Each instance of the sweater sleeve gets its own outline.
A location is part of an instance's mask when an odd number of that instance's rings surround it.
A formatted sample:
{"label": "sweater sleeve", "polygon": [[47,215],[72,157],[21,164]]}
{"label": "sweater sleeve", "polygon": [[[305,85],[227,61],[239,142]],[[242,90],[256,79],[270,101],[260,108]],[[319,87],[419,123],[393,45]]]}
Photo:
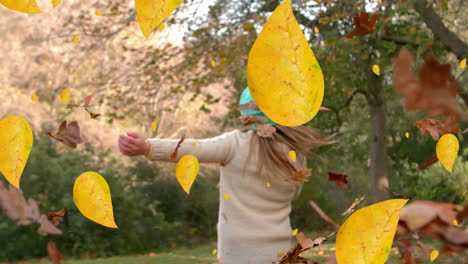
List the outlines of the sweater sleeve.
{"label": "sweater sleeve", "polygon": [[237,137],[240,132],[239,130],[235,130],[212,138],[202,139],[185,139],[178,150],[178,154],[175,159],[171,159],[170,156],[174,151],[180,139],[160,139],[154,138],[146,140],[151,144],[151,149],[146,157],[151,160],[156,161],[176,162],[185,155],[193,155],[202,163],[221,163],[228,164],[233,157],[235,146],[237,141]]}

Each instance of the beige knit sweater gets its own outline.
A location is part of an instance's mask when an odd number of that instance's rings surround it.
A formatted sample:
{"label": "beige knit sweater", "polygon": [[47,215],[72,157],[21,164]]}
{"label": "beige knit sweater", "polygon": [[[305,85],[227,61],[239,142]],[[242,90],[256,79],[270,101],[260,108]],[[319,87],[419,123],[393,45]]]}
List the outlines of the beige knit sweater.
{"label": "beige knit sweater", "polygon": [[[289,216],[291,209],[291,202],[301,190],[301,184],[285,181],[284,177],[266,172],[257,177],[257,154],[253,153],[250,157],[254,160],[247,164],[247,160],[251,139],[254,135],[254,131],[243,132],[236,130],[213,138],[205,139],[186,139],[179,150],[177,159],[171,160],[170,155],[174,150],[179,140],[165,139],[148,139],[153,149],[147,157],[155,161],[177,162],[179,158],[189,154],[197,157],[200,163],[221,163],[220,184],[220,204],[217,229],[218,235],[218,257],[223,264],[270,264],[277,261],[277,254],[281,252],[286,253],[296,241],[292,234]],[[305,162],[305,158],[299,156],[295,168],[301,169]],[[288,151],[285,147],[285,156]],[[224,198],[227,193],[228,200]]]}

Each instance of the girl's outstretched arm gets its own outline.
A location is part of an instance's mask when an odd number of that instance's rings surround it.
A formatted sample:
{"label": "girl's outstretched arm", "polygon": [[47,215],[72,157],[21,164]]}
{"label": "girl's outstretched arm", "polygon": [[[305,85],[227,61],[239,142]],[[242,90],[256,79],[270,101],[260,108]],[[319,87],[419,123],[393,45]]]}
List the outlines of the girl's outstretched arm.
{"label": "girl's outstretched arm", "polygon": [[238,144],[238,138],[242,132],[235,130],[216,137],[204,139],[185,139],[178,150],[177,158],[171,159],[171,155],[175,150],[180,139],[159,139],[155,138],[151,139],[146,139],[139,135],[131,132],[127,134],[129,136],[121,135],[119,138],[119,148],[121,153],[128,156],[132,156],[145,155],[149,160],[159,161],[176,162],[182,157],[186,155],[194,155],[201,163],[222,163],[227,164],[233,157],[235,149]]}

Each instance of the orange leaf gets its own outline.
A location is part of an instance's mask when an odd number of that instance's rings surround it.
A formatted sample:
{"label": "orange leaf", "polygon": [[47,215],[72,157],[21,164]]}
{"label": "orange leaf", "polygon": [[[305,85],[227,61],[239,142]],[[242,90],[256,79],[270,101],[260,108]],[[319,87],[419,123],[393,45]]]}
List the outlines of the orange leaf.
{"label": "orange leaf", "polygon": [[346,35],[346,38],[351,38],[355,36],[362,36],[374,33],[376,31],[375,26],[377,19],[378,18],[376,14],[373,15],[371,19],[369,19],[369,14],[365,12],[363,12],[359,14],[355,14],[353,18],[353,25],[356,27],[351,32]]}
{"label": "orange leaf", "polygon": [[347,190],[347,183],[348,183],[347,179],[348,175],[343,174],[339,174],[335,173],[329,171],[328,174],[329,175],[328,179],[329,181],[333,181],[337,184],[339,188],[345,191]]}

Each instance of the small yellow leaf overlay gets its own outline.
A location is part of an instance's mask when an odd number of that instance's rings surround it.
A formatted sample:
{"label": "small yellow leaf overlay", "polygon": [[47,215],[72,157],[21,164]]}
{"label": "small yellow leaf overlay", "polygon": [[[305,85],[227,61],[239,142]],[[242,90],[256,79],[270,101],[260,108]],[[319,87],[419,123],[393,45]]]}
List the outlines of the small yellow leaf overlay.
{"label": "small yellow leaf overlay", "polygon": [[67,104],[70,102],[71,98],[70,88],[65,88],[67,89],[64,89],[60,95],[60,100],[61,98],[62,103]]}
{"label": "small yellow leaf overlay", "polygon": [[439,254],[438,250],[433,250],[430,254],[430,259],[432,263],[439,255]]}
{"label": "small yellow leaf overlay", "polygon": [[214,67],[216,66],[216,63],[213,59],[210,63],[211,66]]}
{"label": "small yellow leaf overlay", "polygon": [[407,138],[408,139],[410,135],[409,134],[407,131],[405,134],[406,139]]}
{"label": "small yellow leaf overlay", "polygon": [[158,27],[158,29],[161,33],[166,27],[167,26],[163,23],[161,23]]}
{"label": "small yellow leaf overlay", "polygon": [[319,29],[316,27],[314,27],[314,31],[315,33],[319,33]]}
{"label": "small yellow leaf overlay", "polygon": [[52,0],[52,4],[53,8],[55,8],[60,4],[62,0]]}
{"label": "small yellow leaf overlay", "polygon": [[228,194],[224,193],[226,194],[223,194],[223,198],[226,200],[229,200],[229,198]]}
{"label": "small yellow leaf overlay", "polygon": [[27,120],[18,116],[8,116],[0,120],[0,171],[10,184],[19,189],[20,179],[29,156],[33,143],[33,135],[31,127]]}
{"label": "small yellow leaf overlay", "polygon": [[122,124],[122,127],[126,128],[127,126],[127,122],[125,121],[123,122],[122,122],[121,126]]}
{"label": "small yellow leaf overlay", "polygon": [[376,64],[375,63],[372,67],[372,69],[373,73],[377,75],[378,76],[380,76],[380,67]]}
{"label": "small yellow leaf overlay", "polygon": [[298,231],[298,229],[294,229],[292,232],[292,235],[295,236],[297,235]]}
{"label": "small yellow leaf overlay", "polygon": [[466,68],[466,58],[462,60],[461,60],[459,64],[459,67],[462,69]]}
{"label": "small yellow leaf overlay", "polygon": [[7,8],[16,11],[31,14],[36,14],[41,13],[41,11],[38,6],[35,0],[0,0],[0,4],[4,5]]}
{"label": "small yellow leaf overlay", "polygon": [[101,16],[102,14],[100,9],[98,8],[96,8],[95,11],[95,15],[97,16]]}
{"label": "small yellow leaf overlay", "polygon": [[197,142],[192,142],[192,146],[195,147],[197,146]]}
{"label": "small yellow leaf overlay", "polygon": [[172,12],[175,9],[184,1],[182,0],[135,0],[135,5],[140,28],[145,38],[148,40],[153,30],[165,20]]}
{"label": "small yellow leaf overlay", "polygon": [[270,182],[267,182],[266,185],[269,189],[271,186]]}
{"label": "small yellow leaf overlay", "polygon": [[31,96],[31,100],[34,102],[37,102],[38,100],[38,98],[36,94],[34,94]]}
{"label": "small yellow leaf overlay", "polygon": [[101,225],[111,228],[118,228],[114,220],[113,209],[110,190],[106,180],[99,174],[95,172],[89,171],[80,175],[75,181],[73,189],[73,199],[76,206],[83,216]]}
{"label": "small yellow leaf overlay", "polygon": [[156,131],[157,127],[157,123],[156,122],[152,122],[151,125],[151,129],[153,132]]}
{"label": "small yellow leaf overlay", "polygon": [[288,154],[289,159],[293,162],[296,162],[296,152],[294,150],[290,150]]}
{"label": "small yellow leaf overlay", "polygon": [[217,251],[217,249],[213,249],[212,254],[212,255],[216,255]]}
{"label": "small yellow leaf overlay", "polygon": [[80,37],[78,36],[73,36],[73,40],[72,38],[73,43],[77,44],[80,40]]}
{"label": "small yellow leaf overlay", "polygon": [[452,134],[444,134],[438,141],[436,145],[436,154],[439,160],[442,165],[447,171],[452,172],[452,169],[456,159],[459,149],[459,143],[457,137]]}
{"label": "small yellow leaf overlay", "polygon": [[401,210],[408,200],[404,199],[392,199],[365,207],[358,210],[351,215],[340,228],[337,235],[336,244],[336,256],[338,263],[354,264],[385,263],[391,250],[392,242],[394,238]]}
{"label": "small yellow leaf overlay", "polygon": [[248,85],[253,99],[262,112],[273,121],[284,126],[299,126],[311,120],[317,114],[322,103],[324,92],[324,81],[322,71],[307,40],[302,31],[292,11],[291,0],[285,0],[273,12],[250,50],[247,67],[248,77]]}
{"label": "small yellow leaf overlay", "polygon": [[454,219],[452,223],[453,223],[454,226],[458,226],[458,222],[457,219]]}
{"label": "small yellow leaf overlay", "polygon": [[198,160],[195,156],[191,155],[185,155],[177,162],[176,167],[176,177],[179,183],[185,192],[188,194],[190,193],[190,189],[196,178],[199,171],[199,164]]}

